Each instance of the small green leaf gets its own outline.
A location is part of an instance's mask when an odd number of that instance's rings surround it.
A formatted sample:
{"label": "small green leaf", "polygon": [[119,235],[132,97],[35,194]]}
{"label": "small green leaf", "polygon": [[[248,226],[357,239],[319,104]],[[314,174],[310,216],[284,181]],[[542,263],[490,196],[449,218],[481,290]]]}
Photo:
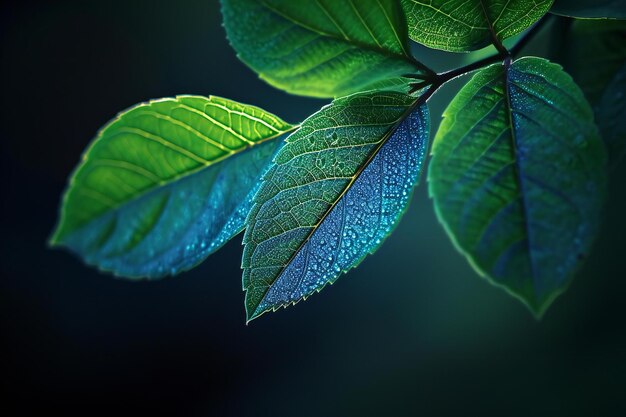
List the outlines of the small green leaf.
{"label": "small green leaf", "polygon": [[413,188],[419,177],[428,142],[428,113],[425,105],[416,107],[415,97],[395,92],[369,92],[338,99],[306,120],[298,131],[291,135],[265,176],[247,221],[243,262],[243,285],[246,292],[246,310],[249,321],[266,312],[294,304],[334,282],[344,272],[358,265],[367,254],[375,251],[396,225],[407,205]]}
{"label": "small green leaf", "polygon": [[553,8],[551,10],[552,13],[573,17],[584,18],[611,18],[626,19],[626,0],[555,0]]}
{"label": "small green leaf", "polygon": [[224,23],[228,37],[239,58],[273,86],[295,94],[317,97],[335,97],[369,89],[371,85],[385,79],[411,74],[427,76],[433,73],[413,59],[409,52],[407,30],[404,16],[399,4],[394,0],[222,0]]}
{"label": "small green leaf", "polygon": [[433,145],[433,156],[429,171],[429,188],[440,220],[460,251],[465,254],[479,273],[523,300],[536,315],[540,316],[559,293],[564,290],[588,253],[599,227],[601,210],[606,190],[607,175],[605,150],[593,121],[593,113],[582,92],[559,66],[539,58],[523,58],[508,66],[497,64],[478,72],[447,108]]}
{"label": "small green leaf", "polygon": [[429,47],[446,51],[457,52],[463,52],[475,50],[485,47],[496,40],[500,42],[525,30],[547,13],[554,0],[511,0],[507,1],[495,0],[400,0],[406,13],[409,27],[409,34],[410,38]]}
{"label": "small green leaf", "polygon": [[259,177],[282,141],[272,140],[291,130],[293,126],[258,108],[217,97],[181,96],[141,104],[123,112],[100,131],[73,175],[63,200],[60,221],[51,239],[52,245],[63,245],[79,255],[88,263],[126,277],[159,277],[191,268],[240,231],[251,204],[252,193]]}

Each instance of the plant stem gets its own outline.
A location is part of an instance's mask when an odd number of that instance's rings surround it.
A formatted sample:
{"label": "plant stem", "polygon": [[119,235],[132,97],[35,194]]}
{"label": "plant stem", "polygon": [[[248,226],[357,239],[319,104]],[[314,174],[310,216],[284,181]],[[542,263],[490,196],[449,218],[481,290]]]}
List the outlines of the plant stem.
{"label": "plant stem", "polygon": [[519,53],[534,37],[549,19],[549,15],[546,15],[537,22],[534,25],[510,51],[505,48],[500,42],[494,44],[498,52],[497,54],[481,59],[470,64],[456,69],[436,74],[433,77],[425,79],[419,82],[410,84],[409,95],[427,86],[431,86],[423,95],[427,95],[427,99],[444,84],[453,79],[477,70],[494,63],[507,61],[510,63],[511,58]]}
{"label": "plant stem", "polygon": [[434,86],[435,90],[452,79],[482,68],[490,64],[504,60],[500,53],[477,61],[465,66],[452,70],[437,74],[431,81],[424,81],[412,84],[409,93],[413,93],[416,91],[429,85]]}
{"label": "plant stem", "polygon": [[496,54],[474,62],[468,65],[452,70],[438,74],[438,82],[444,83],[449,81],[455,78],[466,74],[482,68],[493,63],[499,62],[503,60],[503,56],[500,54]]}
{"label": "plant stem", "polygon": [[505,56],[509,53],[502,43],[498,38],[496,34],[494,26],[490,20],[488,12],[483,0],[479,0],[479,2],[485,18],[488,23],[489,30],[491,35],[493,45],[497,50],[500,56]]}
{"label": "plant stem", "polygon": [[415,104],[415,106],[421,105],[422,104],[426,102],[443,84],[436,84],[434,83],[430,85],[430,86],[418,99]]}

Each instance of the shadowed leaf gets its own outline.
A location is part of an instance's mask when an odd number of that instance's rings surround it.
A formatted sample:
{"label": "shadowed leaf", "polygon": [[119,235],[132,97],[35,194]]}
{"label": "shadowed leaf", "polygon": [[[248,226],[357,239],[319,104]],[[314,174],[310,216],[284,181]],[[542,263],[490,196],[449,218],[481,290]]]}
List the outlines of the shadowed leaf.
{"label": "shadowed leaf", "polygon": [[598,103],[596,109],[596,119],[608,148],[610,158],[613,166],[621,161],[626,155],[626,101],[624,95],[626,91],[626,62],[625,65],[617,72]]}
{"label": "shadowed leaf", "polygon": [[598,230],[607,177],[605,151],[593,121],[593,114],[581,91],[559,66],[538,58],[522,58],[508,67],[497,64],[478,72],[448,107],[433,145],[433,156],[429,170],[429,186],[438,216],[458,248],[481,274],[523,300],[535,314],[541,315],[556,296],[563,291],[587,254]]}
{"label": "shadowed leaf", "polygon": [[596,119],[604,140],[607,145],[611,162],[613,166],[621,159],[626,151],[626,101],[623,96],[626,91],[625,79],[626,67],[626,20],[577,20],[572,24],[564,38],[567,43],[559,55],[565,67],[582,89],[594,108]]}

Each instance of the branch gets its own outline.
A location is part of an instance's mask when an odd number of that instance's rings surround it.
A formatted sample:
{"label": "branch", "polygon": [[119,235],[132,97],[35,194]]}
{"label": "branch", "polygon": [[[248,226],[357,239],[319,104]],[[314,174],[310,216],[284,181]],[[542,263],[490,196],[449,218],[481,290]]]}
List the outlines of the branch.
{"label": "branch", "polygon": [[546,14],[530,28],[520,41],[509,51],[500,44],[501,48],[494,44],[498,50],[498,53],[457,69],[452,70],[437,74],[432,77],[423,79],[419,82],[410,84],[409,95],[426,87],[431,86],[424,94],[426,100],[444,84],[453,79],[458,77],[480,69],[496,62],[510,62],[512,57],[516,55],[529,43],[545,24],[549,19],[549,14]]}
{"label": "branch", "polygon": [[410,84],[409,95],[421,89],[430,85],[436,90],[441,86],[451,80],[458,77],[482,68],[490,64],[502,61],[503,57],[499,54],[498,54],[482,59],[460,68],[437,74],[432,80],[426,80],[416,83]]}
{"label": "branch", "polygon": [[495,55],[487,57],[460,68],[445,72],[437,75],[439,81],[443,83],[447,82],[453,79],[466,74],[482,68],[486,66],[497,62],[501,62],[504,58],[499,54],[495,54]]}

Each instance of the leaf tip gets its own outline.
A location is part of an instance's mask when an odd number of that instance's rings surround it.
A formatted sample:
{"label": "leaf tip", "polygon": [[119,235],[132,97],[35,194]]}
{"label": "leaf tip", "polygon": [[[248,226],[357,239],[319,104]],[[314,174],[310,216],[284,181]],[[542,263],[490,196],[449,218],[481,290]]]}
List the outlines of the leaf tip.
{"label": "leaf tip", "polygon": [[529,300],[522,300],[523,304],[527,307],[531,314],[537,322],[541,321],[550,304],[550,303],[539,304],[532,302],[527,301]]}
{"label": "leaf tip", "polygon": [[58,247],[62,245],[61,234],[61,229],[60,225],[56,225],[53,231],[46,241],[46,246],[50,249],[58,248]]}
{"label": "leaf tip", "polygon": [[248,325],[254,320],[264,313],[266,311],[260,311],[259,306],[260,302],[255,302],[250,299],[250,293],[248,289],[244,285],[245,296],[245,300],[244,305],[246,317],[246,325]]}
{"label": "leaf tip", "polygon": [[562,294],[566,289],[567,287],[552,291],[552,292],[542,297],[527,296],[527,295],[521,293],[517,293],[506,287],[505,290],[513,296],[521,301],[528,309],[537,322],[541,321],[546,313],[558,296]]}
{"label": "leaf tip", "polygon": [[260,312],[258,308],[252,311],[246,307],[246,326],[250,324],[251,322],[259,317],[266,312],[265,310]]}

